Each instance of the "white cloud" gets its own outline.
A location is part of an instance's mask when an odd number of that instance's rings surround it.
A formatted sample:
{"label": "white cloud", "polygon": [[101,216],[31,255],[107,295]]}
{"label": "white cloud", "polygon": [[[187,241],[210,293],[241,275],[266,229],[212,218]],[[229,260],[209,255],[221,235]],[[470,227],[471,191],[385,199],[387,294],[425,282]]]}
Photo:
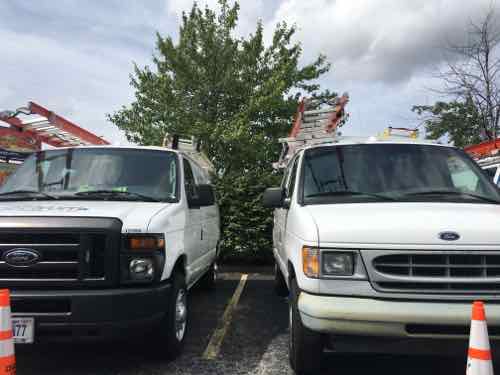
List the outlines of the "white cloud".
{"label": "white cloud", "polygon": [[123,140],[123,136],[112,124],[105,124],[105,115],[123,103],[128,103],[131,99],[131,91],[128,87],[128,74],[131,69],[131,56],[116,49],[105,49],[93,48],[88,50],[77,48],[46,38],[0,30],[0,38],[3,42],[3,47],[10,52],[2,56],[2,69],[0,73],[3,89],[1,93],[1,107],[10,109],[27,104],[27,100],[32,100],[72,120],[90,130],[101,134],[113,141]]}
{"label": "white cloud", "polygon": [[388,82],[408,79],[421,69],[440,60],[442,56],[442,46],[449,40],[456,41],[464,38],[469,21],[484,15],[492,0],[477,0],[458,4],[456,0],[413,0],[409,1],[393,0],[308,0],[283,0],[270,25],[279,21],[294,23],[298,26],[297,38],[302,42],[306,58],[323,51],[333,63],[337,79],[344,81],[350,80],[381,81]]}

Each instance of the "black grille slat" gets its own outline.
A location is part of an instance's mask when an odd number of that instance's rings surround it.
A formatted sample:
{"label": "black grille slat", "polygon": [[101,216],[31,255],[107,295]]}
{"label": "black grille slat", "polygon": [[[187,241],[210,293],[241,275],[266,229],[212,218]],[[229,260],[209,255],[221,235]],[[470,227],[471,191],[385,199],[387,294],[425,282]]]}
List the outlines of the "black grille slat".
{"label": "black grille slat", "polygon": [[0,232],[0,245],[7,244],[5,245],[26,244],[70,244],[79,245],[79,235],[71,233],[4,233]]}
{"label": "black grille slat", "polygon": [[29,313],[33,313],[37,314],[42,313],[62,313],[69,314],[71,311],[71,298],[47,298],[39,299],[35,298],[25,299],[20,299],[12,298],[11,303],[11,309],[13,313],[18,313],[24,314]]}
{"label": "black grille slat", "polygon": [[381,275],[375,278],[374,283],[379,289],[426,292],[443,292],[488,293],[500,291],[500,255],[496,254],[487,254],[483,253],[473,254],[461,254],[457,252],[425,254],[420,253],[379,255],[373,259],[372,266]]}

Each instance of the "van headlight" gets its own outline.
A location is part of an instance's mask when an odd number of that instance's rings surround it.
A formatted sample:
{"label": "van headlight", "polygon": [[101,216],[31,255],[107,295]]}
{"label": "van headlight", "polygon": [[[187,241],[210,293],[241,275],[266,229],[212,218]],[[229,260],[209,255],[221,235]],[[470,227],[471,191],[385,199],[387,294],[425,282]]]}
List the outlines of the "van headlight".
{"label": "van headlight", "polygon": [[129,264],[129,269],[130,279],[136,281],[151,281],[154,279],[155,275],[154,267],[154,263],[152,259],[142,258],[137,258],[131,260]]}
{"label": "van headlight", "polygon": [[165,262],[166,250],[165,240],[163,234],[149,234],[137,235],[136,234],[123,236],[121,252],[120,253],[120,278],[122,284],[136,284],[158,282],[160,281]]}
{"label": "van headlight", "polygon": [[302,246],[302,265],[304,275],[310,278],[328,279],[331,278],[343,278],[365,280],[368,278],[359,250],[325,248],[321,248],[306,246]]}
{"label": "van headlight", "polygon": [[326,252],[326,251],[322,253],[322,259],[321,263],[322,267],[322,274],[328,276],[352,276],[354,273],[354,254],[351,252]]}

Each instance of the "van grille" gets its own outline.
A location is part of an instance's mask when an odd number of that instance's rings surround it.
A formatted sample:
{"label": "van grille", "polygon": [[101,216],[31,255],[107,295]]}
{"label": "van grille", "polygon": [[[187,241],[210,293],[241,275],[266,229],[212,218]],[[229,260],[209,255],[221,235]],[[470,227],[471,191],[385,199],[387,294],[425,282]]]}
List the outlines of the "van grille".
{"label": "van grille", "polygon": [[[373,269],[371,279],[377,289],[387,291],[398,291],[475,293],[490,293],[500,291],[500,253],[444,252],[431,252],[427,251],[416,253],[393,253],[375,256],[371,262]],[[368,254],[367,250],[364,254]]]}
{"label": "van grille", "polygon": [[[41,224],[32,229],[26,228],[9,228],[1,227],[2,221],[0,217],[0,287],[17,288],[27,287],[62,286],[75,287],[80,286],[100,286],[109,285],[117,279],[118,252],[120,241],[120,232],[109,223],[112,219],[92,219],[88,223],[94,225],[86,227],[87,221],[80,219],[72,225],[72,218],[65,218],[63,222],[52,219],[54,227],[50,227],[51,221],[45,218],[46,228],[40,228]],[[15,249],[31,250],[40,256],[30,265],[16,265],[7,255]],[[27,218],[34,222],[33,218]],[[102,220],[103,228],[100,224]]]}

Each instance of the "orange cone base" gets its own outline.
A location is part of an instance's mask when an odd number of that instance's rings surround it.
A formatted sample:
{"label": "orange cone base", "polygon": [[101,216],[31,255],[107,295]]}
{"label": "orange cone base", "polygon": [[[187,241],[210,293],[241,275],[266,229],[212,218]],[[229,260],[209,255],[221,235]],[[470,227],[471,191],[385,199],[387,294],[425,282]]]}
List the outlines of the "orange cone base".
{"label": "orange cone base", "polygon": [[16,370],[15,357],[14,355],[10,356],[0,358],[0,375],[14,375],[16,374]]}

